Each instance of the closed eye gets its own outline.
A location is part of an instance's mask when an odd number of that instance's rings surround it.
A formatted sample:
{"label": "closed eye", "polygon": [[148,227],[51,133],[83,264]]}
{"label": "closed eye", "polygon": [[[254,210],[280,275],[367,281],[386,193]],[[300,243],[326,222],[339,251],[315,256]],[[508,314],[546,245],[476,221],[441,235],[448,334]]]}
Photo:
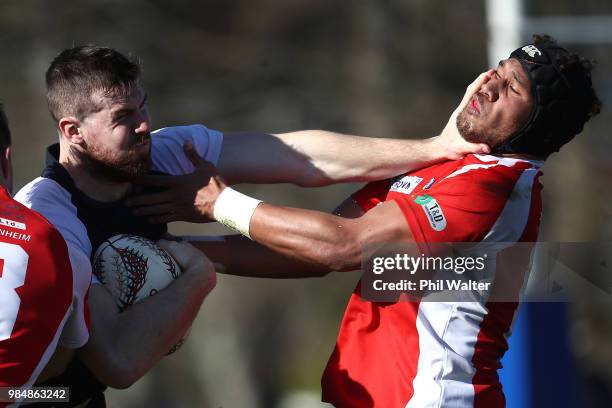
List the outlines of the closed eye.
{"label": "closed eye", "polygon": [[114,122],[119,122],[125,119],[131,112],[130,110],[123,110],[114,115],[113,121],[114,119]]}

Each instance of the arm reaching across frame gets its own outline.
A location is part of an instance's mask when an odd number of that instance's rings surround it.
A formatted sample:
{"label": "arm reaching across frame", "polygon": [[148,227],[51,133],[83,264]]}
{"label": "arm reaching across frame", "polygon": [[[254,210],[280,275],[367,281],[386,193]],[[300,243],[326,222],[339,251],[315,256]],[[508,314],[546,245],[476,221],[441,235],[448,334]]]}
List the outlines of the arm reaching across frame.
{"label": "arm reaching across frame", "polygon": [[[241,235],[229,235],[218,239],[209,239],[210,237],[200,240],[190,241],[192,245],[204,252],[214,263],[222,265],[218,272],[233,275],[251,277],[283,279],[321,277],[332,271],[331,267],[320,264],[318,265],[296,259],[292,257],[277,253],[270,249]],[[364,213],[352,198],[348,198],[334,211],[334,215],[342,218],[353,219],[361,217]]]}
{"label": "arm reaching across frame", "polygon": [[[489,151],[488,145],[468,143],[459,134],[456,125],[456,117],[477,90],[492,74],[488,70],[469,85],[463,99],[439,136],[423,140],[405,140],[372,138],[352,136],[323,131],[304,131],[275,135],[252,133],[241,133],[226,135],[219,163],[219,171],[227,184],[240,182],[261,183],[279,183],[290,182],[303,186],[311,187],[343,182],[368,181],[384,179],[440,161],[457,159],[468,153],[485,153]],[[142,207],[136,210],[137,214],[150,216],[152,222],[163,222],[180,221],[201,222],[205,221],[193,207],[198,193],[216,171],[198,155],[192,145],[186,143],[184,151],[196,168],[192,174],[174,177],[160,176],[144,176],[140,183],[162,187],[164,191],[153,194],[133,197],[126,202],[129,206]]]}
{"label": "arm reaching across frame", "polygon": [[277,183],[290,182],[306,187],[314,187],[343,182],[357,182],[383,179],[445,160],[454,160],[470,153],[489,153],[489,147],[484,144],[466,142],[461,136],[456,127],[456,117],[483,83],[490,77],[493,71],[486,71],[469,85],[460,104],[453,113],[439,136],[421,140],[408,140],[381,138],[361,137],[319,130],[309,130],[280,134],[268,134],[245,132],[226,135],[218,165],[219,172],[229,184],[242,183]]}
{"label": "arm reaching across frame", "polygon": [[[381,203],[364,214],[353,213],[355,218],[344,218],[337,215],[308,210],[271,205],[241,194],[225,185],[218,176],[212,178],[207,187],[201,190],[197,200],[197,207],[203,216],[216,220],[236,230],[280,255],[275,255],[252,246],[246,241],[238,242],[241,247],[226,248],[227,253],[218,256],[216,261],[230,265],[227,273],[250,276],[271,277],[295,277],[320,276],[330,271],[349,271],[360,269],[364,247],[392,242],[414,242],[412,234],[397,203],[393,200]],[[263,265],[242,265],[243,260],[236,261],[231,259],[231,254],[240,253],[243,259],[254,259],[258,256],[257,262]],[[266,271],[267,268],[276,268],[276,266],[288,272]],[[283,257],[293,259],[294,263],[289,263]],[[205,245],[199,248],[206,251]],[[310,269],[305,265],[311,265]]]}

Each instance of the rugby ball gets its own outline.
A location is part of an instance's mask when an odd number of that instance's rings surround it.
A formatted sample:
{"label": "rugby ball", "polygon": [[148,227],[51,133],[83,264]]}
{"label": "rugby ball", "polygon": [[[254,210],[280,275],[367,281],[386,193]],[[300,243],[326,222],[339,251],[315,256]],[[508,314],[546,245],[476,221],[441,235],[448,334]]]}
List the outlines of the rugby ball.
{"label": "rugby ball", "polygon": [[[140,236],[125,234],[120,234],[106,239],[97,249],[93,258],[93,273],[112,295],[120,311],[124,310],[133,304],[157,293],[165,288],[180,275],[181,269],[174,259],[164,250],[151,240]],[[186,338],[188,333],[186,333],[183,339],[170,350],[169,354],[177,350]]]}

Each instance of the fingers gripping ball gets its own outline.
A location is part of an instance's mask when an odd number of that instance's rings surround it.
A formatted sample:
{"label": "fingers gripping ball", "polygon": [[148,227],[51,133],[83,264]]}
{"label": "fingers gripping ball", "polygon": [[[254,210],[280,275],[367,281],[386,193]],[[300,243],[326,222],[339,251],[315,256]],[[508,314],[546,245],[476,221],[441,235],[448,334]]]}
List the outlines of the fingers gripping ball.
{"label": "fingers gripping ball", "polygon": [[[143,237],[125,234],[120,234],[107,239],[98,247],[94,255],[93,272],[114,298],[120,311],[124,310],[133,304],[157,293],[165,288],[180,275],[181,269],[174,259],[154,242]],[[179,349],[189,333],[186,333],[182,340],[169,351],[168,355]]]}

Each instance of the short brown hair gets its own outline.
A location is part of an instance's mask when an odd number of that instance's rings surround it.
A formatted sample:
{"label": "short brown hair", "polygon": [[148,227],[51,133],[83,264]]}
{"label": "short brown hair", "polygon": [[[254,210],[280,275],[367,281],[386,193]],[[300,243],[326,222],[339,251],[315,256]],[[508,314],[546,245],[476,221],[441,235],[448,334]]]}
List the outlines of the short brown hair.
{"label": "short brown hair", "polygon": [[57,121],[63,117],[71,115],[81,119],[98,109],[92,97],[97,91],[109,96],[120,96],[127,95],[138,83],[140,76],[140,68],[139,64],[117,51],[110,48],[91,45],[84,46],[78,46],[62,51],[52,62],[46,73],[47,101],[51,115]]}

